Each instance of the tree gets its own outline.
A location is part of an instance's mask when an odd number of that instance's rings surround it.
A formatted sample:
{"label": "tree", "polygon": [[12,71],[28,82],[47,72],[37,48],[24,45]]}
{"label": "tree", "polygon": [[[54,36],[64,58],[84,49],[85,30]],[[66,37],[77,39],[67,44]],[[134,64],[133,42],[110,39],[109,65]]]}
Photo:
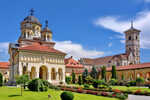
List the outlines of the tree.
{"label": "tree", "polygon": [[73,69],[72,74],[72,83],[75,84],[76,78],[74,71]]}
{"label": "tree", "polygon": [[106,81],[106,67],[104,65],[101,69],[101,73],[102,79]]}
{"label": "tree", "polygon": [[116,66],[114,64],[112,67],[112,79],[116,79],[117,78],[116,75]]}
{"label": "tree", "polygon": [[97,79],[98,77],[98,72],[95,66],[94,67],[93,65],[92,70],[90,74],[93,79]]}
{"label": "tree", "polygon": [[25,90],[25,86],[29,80],[29,76],[27,75],[23,75],[19,77],[19,79],[18,77],[16,81],[17,83],[18,84],[22,84]]}
{"label": "tree", "polygon": [[139,86],[143,85],[144,81],[145,82],[144,78],[140,77],[136,79],[136,84]]}
{"label": "tree", "polygon": [[3,84],[3,76],[0,72],[0,86],[4,85]]}
{"label": "tree", "polygon": [[88,69],[85,69],[83,73],[82,74],[82,78],[83,84],[86,83],[86,78],[88,75]]}
{"label": "tree", "polygon": [[80,75],[78,77],[78,84],[81,85],[82,83],[82,79]]}
{"label": "tree", "polygon": [[21,76],[16,79],[16,83],[21,85],[21,97],[22,95],[22,84],[25,90],[25,86],[29,80],[29,76],[27,75],[23,75]]}

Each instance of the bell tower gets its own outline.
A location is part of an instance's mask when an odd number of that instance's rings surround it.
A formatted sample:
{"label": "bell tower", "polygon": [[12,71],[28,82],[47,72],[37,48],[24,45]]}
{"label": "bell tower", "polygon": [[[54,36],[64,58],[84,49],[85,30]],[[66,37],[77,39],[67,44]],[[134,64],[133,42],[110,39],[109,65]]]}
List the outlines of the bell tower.
{"label": "bell tower", "polygon": [[131,21],[131,28],[124,32],[125,34],[125,43],[126,53],[127,55],[132,54],[133,55],[132,59],[133,61],[129,63],[135,64],[139,64],[140,62],[140,33],[141,31],[137,29],[136,30],[133,26],[133,21]]}

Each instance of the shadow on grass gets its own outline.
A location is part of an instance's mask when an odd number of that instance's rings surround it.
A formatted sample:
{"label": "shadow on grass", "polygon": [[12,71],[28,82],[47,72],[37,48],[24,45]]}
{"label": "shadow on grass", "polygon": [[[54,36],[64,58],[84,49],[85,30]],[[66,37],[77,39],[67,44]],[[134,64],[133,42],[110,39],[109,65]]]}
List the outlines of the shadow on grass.
{"label": "shadow on grass", "polygon": [[8,97],[15,97],[20,96],[22,95],[8,95]]}

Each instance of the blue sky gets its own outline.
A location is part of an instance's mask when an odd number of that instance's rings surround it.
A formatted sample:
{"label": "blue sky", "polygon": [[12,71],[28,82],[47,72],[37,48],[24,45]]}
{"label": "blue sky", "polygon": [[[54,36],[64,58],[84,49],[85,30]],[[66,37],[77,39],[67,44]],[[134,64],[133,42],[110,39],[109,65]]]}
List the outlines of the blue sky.
{"label": "blue sky", "polygon": [[8,54],[8,42],[16,42],[20,34],[20,23],[25,17],[29,15],[29,10],[34,7],[35,11],[35,16],[40,20],[41,24],[44,24],[45,20],[48,20],[50,29],[53,31],[53,40],[57,43],[55,48],[68,53],[68,56],[72,55],[77,58],[84,57],[90,57],[92,58],[111,55],[125,52],[124,36],[123,32],[130,27],[130,21],[134,19],[134,27],[141,30],[141,62],[148,62],[150,58],[150,42],[149,38],[150,34],[150,0],[0,0],[0,10],[1,14],[0,19],[0,36],[0,61],[7,61],[9,57]]}

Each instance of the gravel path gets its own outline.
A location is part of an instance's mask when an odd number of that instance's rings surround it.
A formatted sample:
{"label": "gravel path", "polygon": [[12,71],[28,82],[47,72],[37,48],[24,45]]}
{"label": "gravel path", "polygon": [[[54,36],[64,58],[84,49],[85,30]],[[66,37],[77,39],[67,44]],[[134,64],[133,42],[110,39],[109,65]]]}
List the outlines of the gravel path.
{"label": "gravel path", "polygon": [[133,95],[129,95],[128,98],[128,100],[150,100],[150,96],[143,96]]}

